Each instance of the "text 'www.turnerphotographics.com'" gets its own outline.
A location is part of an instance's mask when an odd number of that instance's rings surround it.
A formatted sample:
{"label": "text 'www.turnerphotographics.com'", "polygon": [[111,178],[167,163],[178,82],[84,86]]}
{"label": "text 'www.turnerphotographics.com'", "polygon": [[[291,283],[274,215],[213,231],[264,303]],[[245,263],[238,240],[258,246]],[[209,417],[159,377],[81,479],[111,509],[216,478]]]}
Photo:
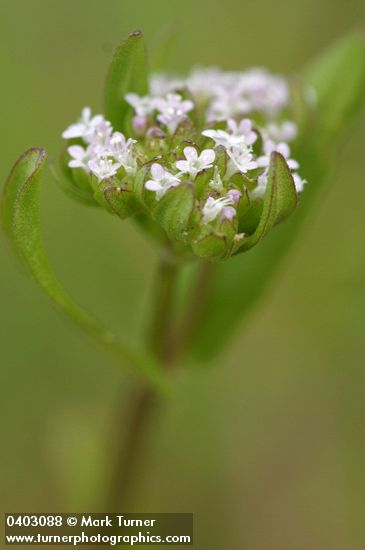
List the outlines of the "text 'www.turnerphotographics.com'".
{"label": "text 'www.turnerphotographics.com'", "polygon": [[57,514],[7,513],[5,517],[5,544],[10,545],[82,545],[152,545],[156,544],[173,545],[193,545],[193,513],[164,513],[148,514],[144,513],[128,514],[105,514],[95,513]]}

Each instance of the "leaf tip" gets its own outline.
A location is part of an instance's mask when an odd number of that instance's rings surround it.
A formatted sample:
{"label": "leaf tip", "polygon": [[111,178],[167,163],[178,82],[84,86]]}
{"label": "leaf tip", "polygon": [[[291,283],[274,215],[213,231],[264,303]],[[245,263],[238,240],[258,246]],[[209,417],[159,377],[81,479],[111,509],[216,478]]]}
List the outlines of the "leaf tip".
{"label": "leaf tip", "polygon": [[129,32],[129,37],[132,38],[138,38],[143,36],[143,35],[142,31],[138,30],[134,31],[130,33]]}

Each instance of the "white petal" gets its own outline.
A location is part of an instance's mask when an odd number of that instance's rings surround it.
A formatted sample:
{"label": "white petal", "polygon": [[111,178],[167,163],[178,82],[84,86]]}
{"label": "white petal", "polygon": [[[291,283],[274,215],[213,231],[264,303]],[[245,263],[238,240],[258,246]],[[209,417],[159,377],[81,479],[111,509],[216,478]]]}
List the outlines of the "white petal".
{"label": "white petal", "polygon": [[146,189],[150,190],[151,191],[161,191],[162,189],[162,187],[160,183],[154,180],[148,180],[145,184]]}
{"label": "white petal", "polygon": [[213,149],[205,149],[207,150],[203,150],[199,158],[202,163],[204,163],[204,165],[207,165],[213,163],[215,159],[215,153]]}
{"label": "white petal", "polygon": [[84,148],[79,145],[75,145],[68,147],[68,149],[67,150],[72,158],[81,160],[85,156],[86,152],[85,152]]}
{"label": "white petal", "polygon": [[269,166],[269,157],[259,157],[257,160],[257,166],[260,166],[262,168],[266,168],[266,166]]}
{"label": "white petal", "polygon": [[91,108],[89,107],[84,107],[82,111],[82,118],[83,122],[88,122],[90,120],[91,116]]}
{"label": "white petal", "polygon": [[85,168],[85,166],[82,161],[78,160],[70,160],[68,164],[68,166],[72,168],[76,168],[80,167]]}
{"label": "white petal", "polygon": [[140,103],[140,98],[137,94],[133,93],[129,93],[124,96],[126,100],[130,105],[134,107]]}
{"label": "white petal", "polygon": [[80,123],[77,123],[70,126],[62,133],[62,137],[65,139],[70,139],[80,137],[82,137],[85,129],[84,125]]}
{"label": "white petal", "polygon": [[236,130],[238,130],[236,121],[233,119],[228,119],[227,124],[228,129],[234,134],[238,131]]}
{"label": "white petal", "polygon": [[189,100],[186,100],[181,103],[181,107],[184,112],[188,112],[192,110],[194,106],[193,102]]}
{"label": "white petal", "polygon": [[281,143],[280,142],[275,150],[284,156],[284,158],[289,158],[290,154],[290,149],[288,145],[284,142]]}
{"label": "white petal", "polygon": [[198,156],[196,149],[193,147],[185,147],[184,150],[184,154],[187,160],[189,161],[193,161],[197,160]]}
{"label": "white petal", "polygon": [[177,161],[175,164],[178,170],[185,173],[190,171],[190,166],[188,162],[189,161],[180,160],[182,161]]}
{"label": "white petal", "polygon": [[161,165],[157,163],[154,163],[151,168],[151,172],[152,176],[155,180],[159,180],[163,178],[165,171]]}
{"label": "white petal", "polygon": [[214,140],[214,139],[218,137],[218,135],[217,131],[213,130],[206,130],[202,132],[202,136],[203,135]]}
{"label": "white petal", "polygon": [[245,135],[246,135],[250,133],[252,129],[252,123],[250,119],[242,119],[239,125],[239,132],[244,134]]}

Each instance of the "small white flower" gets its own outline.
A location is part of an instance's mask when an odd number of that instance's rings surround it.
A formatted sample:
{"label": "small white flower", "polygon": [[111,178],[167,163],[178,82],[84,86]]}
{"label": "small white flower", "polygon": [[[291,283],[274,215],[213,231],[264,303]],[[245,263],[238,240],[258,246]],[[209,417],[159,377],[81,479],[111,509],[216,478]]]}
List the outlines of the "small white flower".
{"label": "small white flower", "polygon": [[220,193],[222,193],[224,189],[223,183],[217,166],[215,166],[214,171],[213,179],[209,181],[209,186],[214,190]]}
{"label": "small white flower", "polygon": [[186,86],[186,82],[178,76],[163,74],[153,74],[150,78],[150,82],[149,80],[151,94],[154,96],[163,96],[169,93],[183,88]]}
{"label": "small white flower", "polygon": [[132,148],[134,143],[137,141],[130,138],[127,141],[123,134],[119,132],[114,132],[110,139],[109,139],[107,143],[108,147],[108,153],[116,159],[125,169],[127,173],[131,173],[135,172],[136,166],[136,160],[133,154]]}
{"label": "small white flower", "polygon": [[146,188],[151,191],[156,192],[156,199],[160,200],[164,195],[171,187],[175,187],[179,185],[180,181],[178,177],[174,175],[169,172],[158,163],[154,163],[151,168],[152,179],[148,180],[145,184]]}
{"label": "small white flower", "polygon": [[267,186],[268,178],[268,171],[269,173],[268,167],[263,173],[258,176],[258,179],[256,188],[254,189],[249,193],[251,198],[255,199],[257,198],[261,198],[264,194]]}
{"label": "small white flower", "polygon": [[151,114],[155,109],[155,101],[153,97],[149,96],[140,96],[135,93],[129,93],[125,95],[126,101],[134,108],[136,115],[141,117],[145,117]]}
{"label": "small white flower", "polygon": [[269,166],[271,153],[275,151],[281,154],[285,159],[288,165],[291,170],[295,170],[299,168],[299,163],[294,159],[290,159],[290,148],[288,144],[284,142],[277,144],[270,140],[265,140],[264,145],[264,155],[257,158],[257,162],[258,166],[265,168]]}
{"label": "small white flower", "polygon": [[[252,198],[258,198],[263,196],[265,192],[267,186],[269,169],[267,168],[258,178],[258,185],[250,194]],[[301,176],[297,173],[292,173],[293,178],[296,190],[298,193],[302,192],[307,181],[301,178]]]}
{"label": "small white flower", "polygon": [[[212,197],[208,197],[208,198],[203,207],[202,212],[203,216],[202,221],[203,224],[207,224],[216,219],[219,214],[221,214],[226,207],[230,207],[234,204],[231,198],[226,196],[216,199]],[[228,212],[230,216],[233,212]]]}
{"label": "small white flower", "polygon": [[221,215],[222,219],[226,219],[231,221],[237,214],[236,210],[232,206],[228,206],[223,208],[222,213]]}
{"label": "small white flower", "polygon": [[174,133],[178,125],[186,118],[186,114],[192,110],[194,106],[192,100],[183,100],[182,96],[178,94],[168,93],[166,98],[155,98],[155,105],[160,114],[157,117],[158,121],[167,126],[170,133]]}
{"label": "small white flower", "polygon": [[240,90],[232,89],[234,90],[223,90],[218,93],[215,99],[213,99],[207,110],[207,118],[209,121],[230,119],[229,118],[240,115],[245,115],[251,111],[251,105],[249,101],[241,95]]}
{"label": "small white flower", "polygon": [[91,172],[100,180],[106,179],[111,177],[115,175],[120,167],[120,163],[117,163],[112,160],[105,157],[97,157],[92,159],[88,162],[88,166]]}
{"label": "small white flower", "polygon": [[104,117],[101,115],[97,115],[91,118],[91,110],[89,107],[85,107],[82,111],[81,117],[77,123],[73,124],[66,129],[62,134],[63,139],[84,138],[93,133],[95,128],[98,124],[104,120]]}
{"label": "small white flower", "polygon": [[237,204],[239,201],[242,195],[242,194],[239,190],[235,189],[228,190],[227,197],[231,198],[234,204]]}
{"label": "small white flower", "polygon": [[293,173],[292,175],[294,180],[295,186],[298,193],[302,192],[304,188],[304,186],[307,182],[306,180],[302,179],[300,175],[297,173]]}
{"label": "small white flower", "polygon": [[229,150],[229,149],[241,147],[246,145],[244,135],[233,135],[223,130],[219,129],[220,130],[204,130],[201,134],[213,140],[217,146],[223,146],[225,149]]}
{"label": "small white flower", "polygon": [[253,156],[252,150],[249,147],[245,146],[244,147],[227,150],[227,153],[230,159],[228,163],[227,170],[228,177],[238,171],[244,174],[250,170],[257,169],[258,165]]}
{"label": "small white flower", "polygon": [[283,77],[272,74],[261,68],[255,68],[242,73],[240,84],[242,93],[250,103],[252,111],[258,111],[270,116],[274,116],[287,105],[289,98],[289,90],[287,82]]}
{"label": "small white flower", "polygon": [[89,171],[88,163],[91,157],[89,148],[85,149],[79,145],[75,145],[68,147],[67,151],[72,158],[68,163],[68,166],[72,168],[82,168],[87,171]]}
{"label": "small white flower", "polygon": [[186,160],[180,160],[175,163],[178,170],[182,173],[188,173],[193,179],[200,172],[211,167],[215,159],[215,153],[213,149],[209,149],[203,150],[199,157],[195,147],[184,147],[184,153]]}
{"label": "small white flower", "polygon": [[264,130],[267,134],[269,138],[276,143],[284,142],[288,142],[294,140],[297,135],[297,126],[294,122],[290,121],[286,121],[280,124],[274,123],[269,123]]}
{"label": "small white flower", "polygon": [[246,118],[241,120],[238,124],[234,119],[228,119],[227,124],[228,128],[232,134],[232,135],[236,136],[240,136],[244,137],[246,145],[252,145],[257,139],[257,134],[252,129],[252,121]]}
{"label": "small white flower", "polygon": [[107,152],[107,143],[112,133],[112,127],[110,122],[102,118],[99,122],[92,127],[84,136],[84,140],[93,146],[96,153],[101,156],[106,156]]}

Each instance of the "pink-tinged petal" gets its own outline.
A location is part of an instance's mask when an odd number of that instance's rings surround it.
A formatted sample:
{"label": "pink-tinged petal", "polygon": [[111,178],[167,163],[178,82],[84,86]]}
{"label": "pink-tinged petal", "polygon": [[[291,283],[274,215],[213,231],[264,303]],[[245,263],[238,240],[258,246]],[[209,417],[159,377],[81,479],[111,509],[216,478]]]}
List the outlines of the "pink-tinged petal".
{"label": "pink-tinged petal", "polygon": [[238,130],[236,121],[233,119],[228,119],[227,124],[228,129],[233,133],[235,134],[237,131]]}
{"label": "pink-tinged petal", "polygon": [[221,215],[223,219],[232,220],[236,215],[236,211],[233,207],[229,206],[228,206],[224,208]]}
{"label": "pink-tinged petal", "polygon": [[247,169],[250,170],[258,168],[258,163],[256,161],[252,161],[247,164]]}
{"label": "pink-tinged petal", "polygon": [[250,119],[242,119],[239,125],[239,131],[245,135],[250,133],[252,129],[252,123]]}
{"label": "pink-tinged petal", "polygon": [[290,154],[290,149],[288,145],[284,142],[281,143],[280,142],[275,150],[284,156],[284,158],[289,158]]}
{"label": "pink-tinged petal", "polygon": [[96,128],[100,123],[102,126],[100,129],[105,132],[108,128],[110,123],[104,119],[103,115],[95,115],[90,121],[90,125],[92,128]]}
{"label": "pink-tinged petal", "polygon": [[240,191],[236,189],[231,189],[233,190],[228,191],[227,196],[228,197],[236,204],[239,202],[241,195],[242,195]]}
{"label": "pink-tinged petal", "polygon": [[124,96],[125,98],[125,99],[130,105],[134,107],[139,104],[140,97],[137,94],[133,93],[128,93]]}
{"label": "pink-tinged petal", "polygon": [[152,176],[155,180],[159,180],[163,178],[165,171],[161,165],[157,163],[154,163],[151,168],[151,172]]}
{"label": "pink-tinged petal", "polygon": [[68,164],[68,166],[72,168],[76,168],[80,167],[85,168],[85,165],[81,162],[83,161],[77,160],[70,160]]}
{"label": "pink-tinged petal", "polygon": [[146,189],[150,190],[151,191],[158,191],[162,190],[162,187],[160,183],[154,180],[148,180],[145,184]]}
{"label": "pink-tinged petal", "polygon": [[250,132],[246,137],[246,139],[245,140],[247,145],[251,145],[256,142],[257,138],[257,134],[254,132]]}
{"label": "pink-tinged petal", "polygon": [[188,161],[180,160],[182,161],[177,161],[175,164],[178,170],[179,170],[182,172],[189,172],[190,168]]}
{"label": "pink-tinged petal", "polygon": [[215,153],[213,149],[205,149],[207,150],[203,150],[199,158],[200,158],[200,161],[205,165],[207,165],[213,163],[215,159]]}
{"label": "pink-tinged petal", "polygon": [[193,147],[192,147],[189,146],[184,148],[184,154],[187,160],[189,161],[193,161],[197,160],[198,156],[196,149]]}
{"label": "pink-tinged petal", "polygon": [[218,131],[214,130],[206,130],[202,132],[202,136],[203,135],[211,139],[215,140],[218,136]]}
{"label": "pink-tinged petal", "polygon": [[91,108],[89,107],[84,107],[82,111],[82,119],[85,123],[89,121],[91,117]]}
{"label": "pink-tinged petal", "polygon": [[269,165],[269,161],[268,157],[264,156],[262,156],[257,158],[257,166],[260,167],[267,167]]}
{"label": "pink-tinged petal", "polygon": [[74,145],[69,147],[68,148],[67,150],[71,157],[72,157],[75,159],[83,159],[86,153],[84,149],[84,148],[79,145]]}
{"label": "pink-tinged petal", "polygon": [[291,170],[297,170],[299,168],[299,164],[296,160],[292,159],[287,160],[287,162],[288,165]]}
{"label": "pink-tinged petal", "polygon": [[186,100],[181,103],[181,107],[184,112],[188,112],[192,110],[194,106],[193,102],[189,100]]}
{"label": "pink-tinged petal", "polygon": [[70,126],[62,133],[62,137],[65,139],[71,139],[84,136],[83,135],[84,131],[85,128],[83,124],[77,123]]}

